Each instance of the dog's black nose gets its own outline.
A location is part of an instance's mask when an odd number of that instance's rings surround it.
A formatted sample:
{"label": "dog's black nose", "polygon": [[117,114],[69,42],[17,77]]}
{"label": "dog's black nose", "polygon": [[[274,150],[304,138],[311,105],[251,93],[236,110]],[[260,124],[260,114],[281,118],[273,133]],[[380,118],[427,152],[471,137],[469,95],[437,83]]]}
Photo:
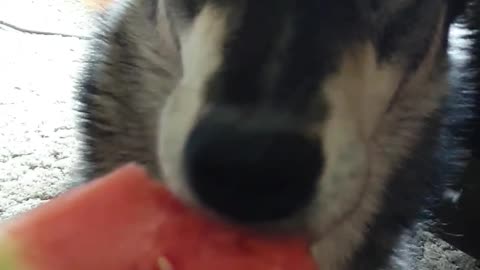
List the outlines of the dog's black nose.
{"label": "dog's black nose", "polygon": [[259,223],[276,221],[290,216],[307,206],[312,199],[316,188],[316,183],[322,170],[323,160],[320,144],[316,139],[308,138],[296,129],[290,128],[280,123],[275,124],[267,119],[255,119],[242,122],[229,120],[220,114],[211,114],[198,123],[192,131],[185,147],[185,167],[187,175],[187,180],[196,197],[207,207],[221,215],[238,222],[247,223]]}

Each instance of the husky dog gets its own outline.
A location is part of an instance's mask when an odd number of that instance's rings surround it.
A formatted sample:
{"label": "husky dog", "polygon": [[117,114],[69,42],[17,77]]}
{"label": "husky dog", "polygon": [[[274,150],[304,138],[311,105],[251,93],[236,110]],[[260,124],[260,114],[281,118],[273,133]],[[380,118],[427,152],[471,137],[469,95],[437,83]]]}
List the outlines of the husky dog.
{"label": "husky dog", "polygon": [[[470,69],[464,64],[452,62],[449,52],[449,31],[462,13],[467,27],[477,27],[472,23],[478,3],[453,0],[116,0],[100,16],[97,30],[89,51],[87,65],[78,84],[79,126],[82,143],[81,173],[85,180],[104,174],[125,163],[134,162],[142,164],[184,202],[216,218],[261,230],[303,234],[309,237],[320,270],[416,269],[410,232],[439,200],[449,181],[456,179],[466,155],[457,139],[459,127],[470,117],[468,92],[472,87],[473,77],[461,71]],[[472,42],[464,50],[468,53],[477,43]]]}

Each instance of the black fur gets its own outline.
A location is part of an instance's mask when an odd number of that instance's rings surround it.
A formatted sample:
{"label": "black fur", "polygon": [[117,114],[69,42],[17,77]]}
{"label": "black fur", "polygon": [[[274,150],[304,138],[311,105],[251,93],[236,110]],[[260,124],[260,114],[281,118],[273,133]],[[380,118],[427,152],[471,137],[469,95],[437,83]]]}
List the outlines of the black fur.
{"label": "black fur", "polygon": [[[294,115],[299,114],[301,119],[309,112],[309,108],[317,107],[316,115],[325,105],[316,98],[319,85],[325,77],[336,70],[337,59],[342,48],[353,41],[367,36],[362,27],[365,23],[354,2],[350,0],[306,1],[252,1],[245,1],[238,19],[238,26],[234,22],[229,39],[225,43],[224,61],[217,75],[213,77],[209,89],[208,102],[221,106],[224,105],[247,109],[254,107],[272,107]],[[272,58],[281,61],[276,64],[281,67],[276,74],[271,75],[270,82],[265,79],[267,71],[271,70]],[[293,29],[293,34],[284,41],[282,37],[289,28]],[[277,46],[283,46],[284,42],[286,46],[277,52]],[[358,29],[353,29],[350,25],[358,25]]]}
{"label": "black fur", "polygon": [[457,100],[458,104],[470,104],[470,110],[473,114],[468,125],[470,131],[473,129],[474,133],[459,134],[459,135],[471,139],[465,142],[469,149],[473,149],[474,156],[479,157],[480,155],[480,140],[476,139],[480,137],[480,130],[479,126],[480,120],[480,94],[478,94],[480,82],[480,31],[477,29],[480,29],[480,1],[468,1],[468,10],[464,16],[460,20],[464,27],[473,31],[465,37],[472,42],[472,45],[468,46],[464,49],[469,55],[466,66],[458,71],[457,76],[461,88],[465,95],[474,96],[473,102],[467,102],[463,99]]}

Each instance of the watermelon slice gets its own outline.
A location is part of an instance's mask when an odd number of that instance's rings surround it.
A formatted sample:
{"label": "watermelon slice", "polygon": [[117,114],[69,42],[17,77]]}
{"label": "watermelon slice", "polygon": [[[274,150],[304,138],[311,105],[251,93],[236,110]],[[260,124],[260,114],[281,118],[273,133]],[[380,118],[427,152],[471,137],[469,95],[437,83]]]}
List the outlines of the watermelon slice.
{"label": "watermelon slice", "polygon": [[76,188],[36,208],[2,224],[0,228],[0,270],[177,270],[316,270],[314,259],[310,256],[306,240],[292,237],[268,237],[214,221],[183,205],[172,196],[159,182],[151,180],[142,167],[133,164],[129,164],[97,180]]}

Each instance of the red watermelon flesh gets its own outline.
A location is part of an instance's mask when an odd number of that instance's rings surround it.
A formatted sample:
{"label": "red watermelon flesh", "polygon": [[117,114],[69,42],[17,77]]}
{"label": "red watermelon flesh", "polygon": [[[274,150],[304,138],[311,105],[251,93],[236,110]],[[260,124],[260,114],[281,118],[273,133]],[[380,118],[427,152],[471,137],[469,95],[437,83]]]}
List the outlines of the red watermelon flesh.
{"label": "red watermelon flesh", "polygon": [[291,237],[268,237],[243,230],[207,218],[177,201],[158,181],[152,181],[142,168],[133,164],[129,164],[103,177],[68,192],[3,224],[0,229],[3,235],[0,250],[0,270],[174,270],[312,270],[316,269],[313,259],[309,254],[308,245],[304,239]]}

